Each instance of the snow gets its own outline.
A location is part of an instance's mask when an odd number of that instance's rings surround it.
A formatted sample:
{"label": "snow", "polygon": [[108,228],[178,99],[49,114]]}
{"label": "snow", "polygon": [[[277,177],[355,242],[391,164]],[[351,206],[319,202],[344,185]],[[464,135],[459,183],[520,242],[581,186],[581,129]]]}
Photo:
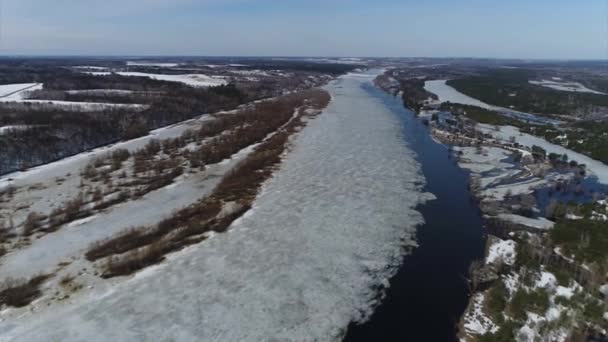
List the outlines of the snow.
{"label": "snow", "polygon": [[22,83],[20,84],[10,84],[0,85],[0,100],[4,101],[5,100],[21,100],[27,92],[34,90],[38,90],[42,89],[42,83]]}
{"label": "snow", "polygon": [[486,109],[493,109],[493,106],[468,96],[458,91],[452,87],[446,84],[447,80],[431,80],[425,82],[424,89],[438,96],[440,102],[446,102],[457,103],[466,105],[470,105],[480,107]]}
{"label": "snow", "polygon": [[59,106],[66,110],[83,111],[93,111],[102,110],[110,108],[124,108],[138,110],[142,110],[146,108],[146,106],[137,104],[124,104],[102,103],[79,102],[44,100],[35,100],[25,99],[27,94],[31,91],[43,89],[43,84],[39,83],[25,83],[23,84],[16,84],[0,85],[0,102],[9,104],[12,103],[26,103],[35,106]]}
{"label": "snow", "polygon": [[599,161],[592,159],[589,157],[558,145],[550,143],[543,139],[525,133],[521,133],[518,128],[511,126],[500,126],[498,131],[495,130],[494,126],[482,124],[478,124],[478,128],[485,133],[487,133],[506,142],[509,142],[509,137],[514,136],[519,144],[530,148],[534,145],[540,146],[547,151],[547,153],[567,154],[570,160],[575,160],[580,164],[585,164],[587,171],[597,177],[598,182],[604,184],[608,184],[608,166]]}
{"label": "snow", "polygon": [[105,70],[109,69],[107,67],[91,66],[75,66],[72,68],[79,69],[83,69],[100,70]]}
{"label": "snow", "polygon": [[512,214],[499,214],[497,218],[507,221],[542,230],[547,230],[553,228],[554,222],[542,217],[538,218],[533,218],[525,217],[520,215]]}
{"label": "snow", "polygon": [[[174,138],[180,135],[188,129],[197,129],[205,121],[209,119],[208,115],[203,115],[197,118],[185,121],[151,131],[149,135],[134,139],[102,147],[53,162],[26,170],[4,175],[0,177],[0,190],[9,185],[17,187],[26,186],[49,180],[55,178],[64,177],[68,173],[72,173],[77,172],[83,168],[90,162],[99,156],[103,156],[109,152],[119,149],[126,149],[132,152],[142,148],[152,139],[160,139]],[[70,187],[67,192],[76,189],[72,196],[77,194],[77,183],[71,184],[63,183]],[[64,189],[60,189],[65,193]]]}
{"label": "snow", "polygon": [[508,265],[513,265],[515,261],[516,255],[515,249],[516,243],[512,240],[499,240],[490,246],[486,260],[486,264],[491,264],[499,260],[503,262]]}
{"label": "snow", "polygon": [[143,66],[162,67],[170,68],[172,67],[176,67],[180,65],[179,63],[169,63],[141,62],[128,61],[125,63],[129,66]]}
{"label": "snow", "polygon": [[608,95],[605,93],[588,88],[582,84],[577,82],[557,82],[562,79],[557,78],[553,78],[553,81],[549,80],[544,80],[538,81],[530,80],[529,83],[534,85],[538,85],[543,87],[550,88],[556,90],[570,92],[576,92],[589,93],[601,95]]}
{"label": "snow", "polygon": [[464,327],[467,333],[479,335],[483,335],[490,332],[495,332],[498,330],[498,326],[493,323],[491,319],[486,316],[483,311],[485,297],[485,293],[476,293],[471,299],[471,309],[466,312],[464,319]]}
{"label": "snow", "polygon": [[[173,82],[183,83],[190,86],[197,87],[207,87],[224,85],[228,83],[224,78],[209,76],[202,74],[192,74],[172,75],[158,74],[135,72],[116,72],[116,74],[124,76],[141,77],[146,77],[158,80]],[[113,74],[109,72],[86,72],[89,74],[101,76]]]}
{"label": "snow", "polygon": [[242,75],[247,75],[266,76],[270,76],[272,75],[267,72],[262,70],[230,70],[231,73]]}
{"label": "snow", "polygon": [[83,90],[70,90],[66,91],[66,93],[71,94],[89,94],[96,95],[100,94],[102,95],[109,94],[113,94],[126,95],[134,93],[135,92],[130,90],[112,89],[87,89]]}
{"label": "snow", "polygon": [[[82,256],[91,243],[111,237],[129,228],[137,226],[152,225],[171,215],[175,211],[193,203],[198,199],[209,193],[219,181],[219,177],[212,177],[205,179],[204,175],[192,176],[170,188],[165,188],[152,192],[137,200],[124,203],[94,216],[72,222],[56,232],[44,236],[33,241],[29,247],[15,251],[4,256],[0,265],[0,274],[6,277],[21,278],[27,278],[51,269],[64,260]],[[25,269],[22,265],[29,265]]]}
{"label": "snow", "polygon": [[56,106],[68,111],[98,111],[110,109],[128,109],[140,111],[146,109],[148,105],[134,104],[123,104],[107,103],[85,102],[64,101],[50,100],[16,100],[5,98],[0,98],[0,101],[8,104],[13,103],[20,103],[27,104],[38,107]]}
{"label": "snow", "polygon": [[542,271],[541,274],[540,279],[536,280],[535,287],[538,288],[553,288],[555,287],[557,282],[556,278],[552,273],[544,271]]}
{"label": "snow", "polygon": [[573,220],[579,220],[584,218],[583,216],[579,216],[574,214],[568,213],[566,215],[566,219]]}
{"label": "snow", "polygon": [[25,130],[32,126],[26,125],[7,125],[5,126],[1,126],[0,129],[0,135],[4,134],[9,131],[12,130]]}
{"label": "snow", "polygon": [[575,289],[572,287],[557,286],[555,295],[561,297],[566,297],[564,298],[570,299],[575,293]]}
{"label": "snow", "polygon": [[414,246],[415,227],[422,222],[422,216],[413,208],[431,197],[421,192],[424,180],[414,154],[406,145],[397,118],[382,102],[362,89],[361,84],[370,84],[373,76],[366,78],[344,76],[327,87],[334,97],[327,110],[308,125],[295,140],[295,145],[273,178],[265,184],[251,211],[232,225],[229,231],[173,255],[165,262],[118,283],[110,288],[96,287],[68,303],[49,308],[41,307],[34,313],[0,322],[0,341],[86,340],[91,341],[173,340],[180,341],[340,340],[349,322],[366,320],[377,303],[376,292],[396,270],[405,252]]}

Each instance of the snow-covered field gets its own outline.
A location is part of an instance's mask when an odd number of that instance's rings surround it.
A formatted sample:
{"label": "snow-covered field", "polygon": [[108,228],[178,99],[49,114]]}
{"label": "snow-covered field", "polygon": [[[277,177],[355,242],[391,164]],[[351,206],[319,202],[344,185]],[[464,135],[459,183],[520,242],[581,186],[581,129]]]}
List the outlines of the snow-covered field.
{"label": "snow-covered field", "polygon": [[6,101],[8,100],[13,101],[17,101],[23,99],[24,95],[29,91],[38,90],[42,89],[42,83],[24,83],[22,84],[12,84],[0,85],[0,101]]}
{"label": "snow-covered field", "polygon": [[88,340],[95,341],[171,340],[240,341],[280,340],[287,341],[339,340],[349,322],[367,318],[376,302],[376,289],[386,285],[406,250],[403,246],[414,246],[415,226],[423,221],[414,207],[432,196],[421,192],[424,180],[413,152],[406,146],[397,120],[383,104],[362,89],[361,85],[372,81],[374,76],[360,77],[345,76],[327,87],[334,97],[326,111],[311,122],[295,140],[295,145],[273,178],[266,184],[249,212],[234,223],[228,233],[215,235],[209,240],[172,255],[168,261],[127,278],[110,288],[96,287],[68,302],[50,307],[40,306],[20,317],[0,321],[0,341]]}
{"label": "snow-covered field", "polygon": [[27,83],[23,84],[14,84],[0,85],[0,102],[8,104],[15,103],[26,103],[32,106],[32,108],[53,106],[54,107],[61,107],[61,109],[70,111],[97,111],[115,108],[116,109],[121,109],[144,110],[147,106],[138,104],[123,104],[105,103],[79,102],[48,100],[27,99],[28,93],[35,90],[39,90],[43,89],[43,84],[39,83]]}
{"label": "snow-covered field", "polygon": [[552,89],[561,91],[574,92],[590,93],[602,95],[608,95],[605,93],[588,88],[582,84],[577,82],[565,82],[557,80],[546,80],[544,79],[540,81],[529,80],[529,84],[537,85]]}
{"label": "snow-covered field", "polygon": [[129,66],[142,66],[161,67],[165,67],[167,68],[176,67],[180,65],[179,63],[170,63],[150,62],[144,62],[146,61],[138,62],[132,61],[128,61],[125,63]]}
{"label": "snow-covered field", "polygon": [[71,94],[76,94],[97,95],[105,95],[109,94],[124,95],[128,95],[133,93],[135,92],[130,90],[112,89],[86,89],[84,90],[70,90],[66,91],[66,93]]}
{"label": "snow-covered field", "polygon": [[136,111],[140,111],[144,110],[149,106],[138,104],[122,104],[108,103],[86,102],[63,101],[51,100],[37,100],[33,99],[17,100],[8,99],[4,98],[0,98],[0,102],[4,102],[8,104],[13,103],[24,103],[29,104],[32,108],[41,107],[39,108],[60,107],[62,110],[79,112],[86,111],[101,111],[109,109],[128,109]]}
{"label": "snow-covered field", "polygon": [[[202,74],[192,74],[172,75],[158,74],[135,72],[116,72],[116,74],[124,76],[142,77],[146,77],[158,80],[183,83],[195,87],[203,87],[218,86],[227,84],[227,81],[223,78],[210,76]],[[109,72],[86,72],[89,74],[102,76],[112,74]]]}
{"label": "snow-covered field", "polygon": [[[20,249],[3,256],[0,260],[0,273],[3,277],[20,278],[29,278],[53,269],[57,265],[62,262],[81,258],[91,243],[109,238],[132,227],[141,226],[151,226],[168,217],[175,211],[185,207],[208,195],[220,181],[222,176],[247,156],[251,152],[251,148],[246,148],[230,158],[220,163],[208,166],[204,173],[192,174],[186,174],[178,178],[175,183],[148,194],[139,199],[120,204],[95,215],[71,223],[57,232],[45,235],[35,240],[26,249]],[[37,191],[32,197],[42,198],[43,191]],[[39,212],[48,213],[41,209],[37,208]],[[47,202],[41,205],[47,207]],[[29,265],[25,269],[22,265]],[[68,188],[62,190],[69,192]],[[60,195],[54,198],[59,199]]]}
{"label": "snow-covered field", "polygon": [[89,163],[96,158],[118,149],[126,149],[132,152],[142,148],[152,139],[157,139],[159,140],[178,137],[186,130],[199,128],[203,121],[209,120],[209,116],[203,115],[200,117],[151,131],[149,135],[131,140],[101,147],[91,151],[85,152],[51,163],[1,176],[0,179],[0,190],[9,185],[17,187],[26,186],[59,178],[66,178],[66,183],[75,189],[70,195],[74,196],[79,192],[76,188],[78,184],[77,182],[73,184],[68,183],[70,179],[66,174],[77,172],[83,168]]}

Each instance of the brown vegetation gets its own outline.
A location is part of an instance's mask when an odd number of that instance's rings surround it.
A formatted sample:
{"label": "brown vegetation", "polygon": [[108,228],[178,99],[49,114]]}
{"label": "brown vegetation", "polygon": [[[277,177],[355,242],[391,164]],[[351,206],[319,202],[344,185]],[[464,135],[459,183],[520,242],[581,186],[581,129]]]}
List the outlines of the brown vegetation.
{"label": "brown vegetation", "polygon": [[41,295],[40,287],[49,276],[47,275],[38,275],[27,281],[10,279],[5,280],[0,291],[0,306],[5,305],[15,307],[21,307],[26,306]]}

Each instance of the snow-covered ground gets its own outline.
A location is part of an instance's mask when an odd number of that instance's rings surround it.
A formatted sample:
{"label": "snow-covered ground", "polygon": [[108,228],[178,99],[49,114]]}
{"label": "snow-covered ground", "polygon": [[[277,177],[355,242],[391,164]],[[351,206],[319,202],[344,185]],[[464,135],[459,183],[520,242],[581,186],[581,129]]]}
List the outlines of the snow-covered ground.
{"label": "snow-covered ground", "polygon": [[95,103],[89,102],[76,102],[66,101],[44,100],[27,99],[28,93],[35,90],[39,90],[43,89],[43,84],[39,83],[27,83],[23,84],[14,84],[0,85],[0,102],[10,105],[12,103],[26,103],[34,107],[42,107],[51,106],[60,107],[64,110],[83,111],[93,111],[104,110],[113,108],[118,109],[123,109],[142,110],[146,108],[146,105],[134,104]]}
{"label": "snow-covered ground", "polygon": [[84,111],[101,111],[109,109],[128,109],[138,111],[144,110],[149,106],[138,104],[123,104],[107,103],[85,102],[64,101],[50,100],[35,100],[33,99],[17,100],[5,98],[0,98],[0,101],[8,104],[13,103],[25,103],[31,105],[31,109],[36,107],[45,108],[50,106],[53,107],[59,107],[63,110],[79,112]]}
{"label": "snow-covered ground", "polygon": [[56,178],[66,178],[65,184],[74,189],[72,196],[77,194],[77,190],[78,182],[72,184],[68,183],[71,178],[65,176],[70,173],[76,173],[96,158],[118,149],[126,149],[132,152],[139,149],[143,148],[150,140],[155,139],[159,140],[178,137],[185,131],[189,129],[197,129],[205,121],[209,120],[209,116],[203,115],[200,117],[151,131],[149,135],[131,140],[101,147],[91,151],[85,152],[51,163],[1,176],[0,179],[0,190],[9,185],[20,187],[50,181]]}
{"label": "snow-covered ground", "polygon": [[438,100],[441,102],[448,102],[475,106],[480,107],[486,109],[492,109],[495,107],[478,100],[468,96],[458,91],[452,87],[446,84],[447,80],[431,80],[429,81],[425,81],[424,89],[438,96]]}
{"label": "snow-covered ground", "polygon": [[141,66],[162,67],[167,67],[165,68],[177,67],[181,65],[178,63],[170,63],[150,62],[143,62],[145,61],[139,62],[132,61],[128,61],[125,63],[129,66]]}
{"label": "snow-covered ground", "polygon": [[[139,199],[119,204],[93,216],[78,221],[74,221],[58,231],[35,240],[26,249],[20,249],[3,256],[0,260],[0,273],[3,277],[20,278],[28,278],[51,270],[60,263],[69,260],[82,258],[91,243],[109,238],[132,227],[141,226],[151,226],[168,217],[175,211],[184,208],[209,194],[219,182],[224,174],[247,156],[251,152],[251,148],[246,148],[220,163],[207,166],[206,171],[199,174],[186,174],[178,178],[175,183],[148,194]],[[37,192],[35,196],[40,196],[41,192]],[[29,266],[24,269],[23,265]],[[46,202],[41,205],[46,206]]]}
{"label": "snow-covered ground", "polygon": [[[158,74],[135,72],[117,72],[115,73],[123,76],[146,77],[158,80],[183,83],[195,87],[203,87],[218,86],[227,84],[227,81],[223,78],[210,76],[202,74],[192,74],[172,75]],[[86,72],[89,74],[102,76],[112,74],[109,72]]]}
{"label": "snow-covered ground", "polygon": [[561,91],[574,92],[590,93],[602,95],[608,95],[605,93],[588,88],[582,84],[577,82],[560,82],[558,78],[558,80],[546,80],[544,79],[540,81],[529,80],[529,84],[537,85]]}
{"label": "snow-covered ground", "polygon": [[104,95],[111,94],[126,95],[134,93],[135,92],[130,90],[112,89],[86,89],[82,90],[70,90],[66,91],[66,93],[71,94],[77,94],[98,95]]}
{"label": "snow-covered ground", "polygon": [[295,140],[295,145],[273,178],[266,183],[250,211],[234,223],[228,233],[215,235],[211,239],[170,256],[169,261],[143,271],[111,288],[96,287],[69,303],[37,307],[30,313],[0,322],[0,341],[86,340],[91,341],[173,340],[238,341],[282,340],[286,341],[340,340],[349,322],[362,320],[369,316],[376,301],[376,289],[384,285],[396,269],[407,246],[414,246],[415,226],[422,222],[422,216],[413,208],[432,196],[421,193],[424,181],[413,152],[406,146],[397,120],[389,109],[362,89],[361,85],[372,81],[374,76],[358,77],[344,76],[327,87],[334,97],[326,111],[311,122]]}
{"label": "snow-covered ground", "polygon": [[2,135],[12,130],[26,130],[31,126],[25,125],[9,125],[5,126],[0,126],[0,135]]}
{"label": "snow-covered ground", "polygon": [[475,293],[471,299],[471,304],[464,317],[464,328],[467,333],[481,335],[488,333],[493,333],[497,331],[499,327],[484,313],[484,309],[485,293]]}
{"label": "snow-covered ground", "polygon": [[513,265],[515,261],[516,253],[515,249],[516,243],[512,240],[498,240],[490,246],[485,260],[487,264],[491,264],[496,262],[500,260],[508,265]]}
{"label": "snow-covered ground", "polygon": [[501,220],[512,222],[516,224],[520,224],[528,227],[535,228],[542,230],[548,230],[552,228],[555,224],[554,222],[542,217],[537,218],[533,218],[525,217],[520,215],[512,214],[499,214],[497,218],[503,219]]}
{"label": "snow-covered ground", "polygon": [[35,90],[39,90],[43,88],[41,83],[23,83],[21,84],[12,84],[0,85],[0,101],[6,101],[8,100],[13,101],[21,100],[27,92]]}

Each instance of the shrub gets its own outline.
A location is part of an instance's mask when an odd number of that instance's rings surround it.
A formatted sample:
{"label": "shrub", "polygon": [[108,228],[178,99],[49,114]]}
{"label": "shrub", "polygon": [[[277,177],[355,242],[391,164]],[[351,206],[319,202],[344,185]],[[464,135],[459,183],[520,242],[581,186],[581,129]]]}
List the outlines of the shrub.
{"label": "shrub", "polygon": [[40,286],[48,277],[47,275],[39,275],[32,278],[28,281],[9,279],[5,280],[4,284],[1,286],[2,290],[0,292],[0,305],[4,305],[16,307],[21,307],[26,306],[41,295]]}
{"label": "shrub", "polygon": [[31,212],[27,216],[23,226],[23,235],[27,236],[31,235],[34,231],[40,227],[40,221],[42,217],[41,215],[35,212]]}
{"label": "shrub", "polygon": [[489,313],[493,321],[497,323],[501,323],[504,319],[503,313],[506,307],[508,293],[505,285],[503,281],[499,280],[496,285],[495,285],[488,291],[488,295],[486,303]]}
{"label": "shrub", "polygon": [[549,296],[544,289],[539,289],[535,291],[531,291],[520,289],[514,295],[509,308],[512,315],[516,320],[523,321],[526,319],[526,312],[528,311],[543,315],[549,307]]}

